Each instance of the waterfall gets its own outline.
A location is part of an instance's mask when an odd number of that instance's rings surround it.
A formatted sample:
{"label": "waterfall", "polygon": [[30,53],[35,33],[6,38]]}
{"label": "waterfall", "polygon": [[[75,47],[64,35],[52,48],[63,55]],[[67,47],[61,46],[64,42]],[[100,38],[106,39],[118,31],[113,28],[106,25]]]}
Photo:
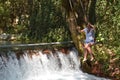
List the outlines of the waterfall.
{"label": "waterfall", "polygon": [[[40,50],[34,50],[34,54],[31,56],[28,50],[24,50],[22,56],[21,54],[20,58],[17,58],[16,53],[15,51],[2,52],[2,55],[0,55],[0,80],[106,80],[108,79],[93,76],[83,72],[80,69],[80,62],[78,57],[78,53],[77,50],[73,49],[72,48],[69,52],[69,54],[65,54],[59,51],[51,52],[48,54],[42,54],[44,53]],[[6,54],[8,55],[5,55]]]}

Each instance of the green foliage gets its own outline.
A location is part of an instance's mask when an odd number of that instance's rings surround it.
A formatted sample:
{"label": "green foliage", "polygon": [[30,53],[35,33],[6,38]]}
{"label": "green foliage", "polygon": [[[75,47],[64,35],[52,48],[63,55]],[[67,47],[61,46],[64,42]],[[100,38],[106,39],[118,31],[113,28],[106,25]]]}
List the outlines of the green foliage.
{"label": "green foliage", "polygon": [[[58,42],[66,41],[70,40],[70,39],[69,35],[67,31],[65,31],[64,27],[62,28],[63,27],[59,28],[51,29],[48,31],[50,32],[45,35],[47,37],[43,38],[42,42],[48,41],[49,42],[56,42],[60,41]],[[64,37],[63,38],[63,36],[64,36]]]}
{"label": "green foliage", "polygon": [[120,14],[119,16],[120,10],[119,11],[120,5],[120,1],[118,0],[117,0],[114,2],[103,0],[100,1],[99,2],[98,0],[96,9],[97,17],[97,25],[96,25],[98,29],[98,33],[99,33],[98,39],[103,41],[105,45],[106,44],[109,48],[110,45],[118,46],[120,45],[119,41],[120,41],[119,37],[120,39]]}
{"label": "green foliage", "polygon": [[24,8],[26,7],[27,9],[26,4],[26,0],[23,1],[19,0],[21,1],[11,0],[3,0],[1,1],[0,2],[0,19],[1,17],[0,24],[0,30],[1,30],[0,34],[3,33],[9,33],[9,34],[13,33],[17,33],[16,30],[18,25],[21,26],[26,26],[22,24],[24,23],[22,22],[26,23],[28,22],[24,21],[26,20],[21,18],[26,15],[27,12],[24,12],[28,10]]}
{"label": "green foliage", "polygon": [[[114,69],[119,67],[118,66],[120,65],[118,61],[119,61],[120,55],[120,14],[119,16],[120,10],[120,1],[118,0],[99,0],[98,2],[97,0],[96,9],[96,16],[97,24],[96,22],[97,32],[97,41],[102,42],[101,46],[96,46],[97,50],[95,48],[96,52],[95,50],[95,56],[96,56],[98,61],[103,61],[100,63],[104,63],[102,67],[104,74],[105,72],[107,76],[109,75],[110,77],[112,73],[115,72]],[[114,73],[114,78],[119,79],[120,79],[120,77],[115,74]],[[111,65],[113,65],[114,63],[113,69],[111,70],[109,70]],[[116,58],[116,62],[112,63],[109,61],[115,61]]]}
{"label": "green foliage", "polygon": [[[70,39],[69,31],[67,26],[66,25],[65,14],[61,12],[61,2],[58,0],[47,0],[49,1],[41,0],[17,0],[19,1],[13,0],[8,0],[4,1],[0,1],[0,19],[1,17],[0,24],[0,34],[3,33],[14,34],[18,34],[19,36],[18,40],[26,40],[38,42],[47,42],[58,41],[62,41]],[[62,32],[63,34],[60,33]]]}
{"label": "green foliage", "polygon": [[[47,1],[41,0],[38,4],[38,1],[34,3],[36,4],[32,6],[36,7],[37,7],[37,8],[33,10],[33,14],[30,17],[31,20],[30,23],[31,30],[29,31],[31,31],[29,35],[30,35],[30,39],[31,38],[38,41],[42,42],[46,42],[61,41],[66,40],[66,36],[69,37],[68,32],[69,34],[69,31],[65,29],[69,29],[66,26],[66,22],[64,17],[63,16],[62,11],[61,13],[60,7],[57,6],[61,3],[60,2],[59,0],[57,4],[56,1],[53,0],[53,1],[50,0],[46,2]],[[60,33],[62,32],[63,34]],[[39,6],[40,5],[42,6]]]}

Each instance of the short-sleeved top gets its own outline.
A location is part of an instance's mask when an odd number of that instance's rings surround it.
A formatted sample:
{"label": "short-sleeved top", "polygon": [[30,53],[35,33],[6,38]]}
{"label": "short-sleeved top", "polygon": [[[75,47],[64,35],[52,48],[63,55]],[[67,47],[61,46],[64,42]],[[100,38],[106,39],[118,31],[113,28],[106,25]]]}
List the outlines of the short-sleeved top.
{"label": "short-sleeved top", "polygon": [[88,28],[87,27],[84,29],[86,37],[85,42],[85,43],[94,42],[95,35],[94,30],[92,27],[88,33]]}

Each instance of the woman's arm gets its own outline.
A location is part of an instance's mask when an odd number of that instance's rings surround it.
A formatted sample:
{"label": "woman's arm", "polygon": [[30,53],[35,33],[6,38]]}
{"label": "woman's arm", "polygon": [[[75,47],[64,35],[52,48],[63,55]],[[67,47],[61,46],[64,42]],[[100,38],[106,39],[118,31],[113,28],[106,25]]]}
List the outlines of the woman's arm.
{"label": "woman's arm", "polygon": [[88,22],[89,26],[91,26],[95,31],[95,26],[89,23]]}
{"label": "woman's arm", "polygon": [[84,29],[81,30],[80,27],[78,27],[76,28],[79,33],[84,32]]}

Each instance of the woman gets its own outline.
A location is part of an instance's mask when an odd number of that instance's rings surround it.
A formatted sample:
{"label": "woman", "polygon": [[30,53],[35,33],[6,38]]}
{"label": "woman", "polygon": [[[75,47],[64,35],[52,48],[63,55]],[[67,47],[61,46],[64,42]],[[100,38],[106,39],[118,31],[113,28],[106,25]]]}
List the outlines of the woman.
{"label": "woman", "polygon": [[81,32],[79,33],[84,32],[85,32],[86,38],[84,42],[84,57],[83,61],[86,61],[87,59],[88,54],[90,54],[91,60],[90,58],[91,62],[94,58],[93,53],[91,48],[94,44],[95,40],[95,27],[89,23],[88,22],[86,28],[82,29],[84,30],[80,30],[80,27],[77,27],[78,32]]}

